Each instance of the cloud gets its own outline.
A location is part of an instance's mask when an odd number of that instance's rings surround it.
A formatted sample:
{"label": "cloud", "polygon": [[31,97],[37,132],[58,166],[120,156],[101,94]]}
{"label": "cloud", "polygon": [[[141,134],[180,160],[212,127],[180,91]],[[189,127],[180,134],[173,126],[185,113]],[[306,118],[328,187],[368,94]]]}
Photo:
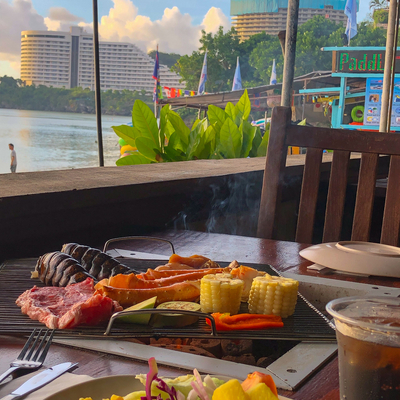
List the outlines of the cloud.
{"label": "cloud", "polygon": [[230,29],[230,23],[228,18],[223,13],[221,9],[213,7],[209,10],[200,25],[194,25],[190,15],[181,13],[178,7],[166,8],[160,20],[152,21],[148,17],[140,15],[137,7],[129,0],[113,0],[114,6],[110,10],[108,15],[102,17],[99,26],[100,35],[103,40],[114,41],[122,41],[133,42],[145,51],[154,50],[158,43],[160,51],[165,52],[173,52],[181,54],[189,54],[198,48],[202,29],[215,33],[221,24],[225,29]]}
{"label": "cloud", "polygon": [[0,30],[2,38],[0,41],[0,60],[8,61],[10,66],[17,72],[19,72],[21,41],[21,30],[45,30],[46,28],[43,17],[37,13],[32,4],[32,0],[14,0],[10,3],[6,0],[0,0]]}
{"label": "cloud", "polygon": [[219,26],[223,26],[225,31],[226,30],[230,29],[231,25],[229,19],[223,12],[220,8],[212,7],[207,13],[203,19],[202,24],[206,32],[217,33]]}
{"label": "cloud", "polygon": [[79,22],[84,20],[84,19],[73,14],[69,12],[66,8],[62,7],[52,7],[49,9],[48,18],[49,18],[53,20],[56,20],[64,22]]}
{"label": "cloud", "polygon": [[48,29],[54,31],[69,31],[71,25],[75,25],[78,23],[83,23],[84,19],[73,14],[69,12],[66,8],[62,7],[51,7],[48,13],[48,17],[44,18],[44,21]]}

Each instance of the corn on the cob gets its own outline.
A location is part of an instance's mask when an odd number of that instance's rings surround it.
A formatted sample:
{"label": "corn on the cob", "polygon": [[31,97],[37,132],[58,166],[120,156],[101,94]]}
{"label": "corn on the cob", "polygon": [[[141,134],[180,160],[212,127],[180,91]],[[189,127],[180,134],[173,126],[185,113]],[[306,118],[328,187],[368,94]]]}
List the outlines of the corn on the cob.
{"label": "corn on the cob", "polygon": [[285,318],[293,314],[294,312],[297,300],[297,293],[299,282],[293,279],[273,276],[267,274],[262,277],[257,277],[253,280],[248,303],[249,309],[249,313],[262,314],[273,314]]}
{"label": "corn on the cob", "polygon": [[219,312],[224,313],[237,314],[239,311],[241,301],[241,297],[244,284],[242,280],[233,278],[231,274],[223,273],[221,274],[208,274],[201,279],[200,294],[200,303],[202,312],[213,313]]}

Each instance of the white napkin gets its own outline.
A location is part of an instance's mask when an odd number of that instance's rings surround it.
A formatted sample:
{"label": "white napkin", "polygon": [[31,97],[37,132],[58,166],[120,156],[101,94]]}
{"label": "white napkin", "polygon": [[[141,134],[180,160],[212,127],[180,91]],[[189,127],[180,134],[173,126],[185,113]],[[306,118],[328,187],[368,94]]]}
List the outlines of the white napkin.
{"label": "white napkin", "polygon": [[[90,376],[84,375],[77,375],[70,373],[66,373],[56,379],[45,386],[32,393],[24,398],[24,400],[42,400],[47,397],[59,391],[74,385],[87,381],[94,379]],[[38,373],[44,371],[42,370],[20,377],[9,382],[4,384],[0,385],[0,399],[5,396],[9,394],[29,379]]]}

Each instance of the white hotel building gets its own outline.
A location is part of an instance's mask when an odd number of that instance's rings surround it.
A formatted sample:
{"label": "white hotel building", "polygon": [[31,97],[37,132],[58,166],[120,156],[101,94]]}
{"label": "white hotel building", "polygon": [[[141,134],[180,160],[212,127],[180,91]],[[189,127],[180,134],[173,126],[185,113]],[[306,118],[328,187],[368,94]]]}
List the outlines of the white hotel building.
{"label": "white hotel building", "polygon": [[[70,32],[50,31],[21,31],[21,78],[26,84],[30,84],[69,88],[78,87],[94,89],[94,67],[93,40],[92,36],[85,33],[81,27],[71,27]],[[152,77],[154,66],[154,60],[132,43],[118,42],[102,42],[99,45],[101,90],[144,90],[149,93],[153,91],[155,82]],[[172,71],[166,66],[160,64],[160,71],[161,85],[171,87],[183,89],[185,84],[179,82],[180,76]]]}

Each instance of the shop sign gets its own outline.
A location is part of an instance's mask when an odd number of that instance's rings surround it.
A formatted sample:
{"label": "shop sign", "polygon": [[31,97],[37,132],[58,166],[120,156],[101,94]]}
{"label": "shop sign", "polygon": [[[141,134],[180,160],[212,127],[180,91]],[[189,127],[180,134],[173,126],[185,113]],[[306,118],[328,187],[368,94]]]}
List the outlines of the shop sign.
{"label": "shop sign", "polygon": [[[385,54],[385,50],[379,50],[375,51],[369,50],[364,51],[362,50],[356,50],[352,51],[340,51],[334,52],[334,57],[336,57],[335,67],[333,72],[342,73],[376,73],[383,74],[384,70]],[[400,74],[400,52],[396,52],[396,65],[395,72]]]}

